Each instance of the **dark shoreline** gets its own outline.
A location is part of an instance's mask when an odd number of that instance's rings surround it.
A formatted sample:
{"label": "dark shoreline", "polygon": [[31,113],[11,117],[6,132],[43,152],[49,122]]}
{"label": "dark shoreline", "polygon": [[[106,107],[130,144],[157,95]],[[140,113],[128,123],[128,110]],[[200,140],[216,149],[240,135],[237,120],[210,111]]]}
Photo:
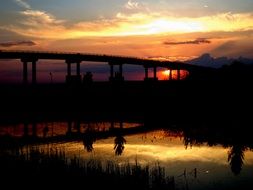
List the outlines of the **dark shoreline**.
{"label": "dark shoreline", "polygon": [[128,121],[143,121],[148,120],[152,121],[163,120],[168,120],[176,122],[215,121],[223,121],[228,122],[251,120],[251,110],[253,103],[251,86],[251,82],[239,81],[176,81],[172,82],[166,81],[153,83],[135,82],[126,82],[117,84],[113,84],[108,82],[95,82],[89,86],[81,85],[53,84],[21,85],[0,85],[1,92],[0,97],[1,101],[0,116],[0,122],[5,122],[25,119],[46,120],[61,120],[81,118],[89,120],[99,120],[112,119]]}

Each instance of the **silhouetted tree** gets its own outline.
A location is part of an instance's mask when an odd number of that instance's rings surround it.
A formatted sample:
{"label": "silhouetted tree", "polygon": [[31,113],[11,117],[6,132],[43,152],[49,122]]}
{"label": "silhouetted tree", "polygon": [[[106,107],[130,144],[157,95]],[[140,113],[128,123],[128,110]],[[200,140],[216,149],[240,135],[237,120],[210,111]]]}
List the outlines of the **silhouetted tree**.
{"label": "silhouetted tree", "polygon": [[246,147],[239,145],[234,145],[228,153],[228,161],[231,167],[231,171],[235,174],[233,175],[239,175],[242,169],[244,158],[244,152],[246,149]]}
{"label": "silhouetted tree", "polygon": [[91,84],[93,81],[93,74],[90,72],[85,72],[87,73],[83,75],[83,83],[87,85]]}
{"label": "silhouetted tree", "polygon": [[243,80],[245,81],[252,80],[253,66],[250,64],[245,64],[237,60],[236,60],[230,65],[226,65],[222,66],[221,71],[221,77],[226,80]]}
{"label": "silhouetted tree", "polygon": [[43,137],[45,138],[47,136],[49,129],[47,124],[43,129]]}
{"label": "silhouetted tree", "polygon": [[93,150],[93,144],[96,140],[96,138],[93,132],[89,129],[84,133],[83,139],[83,143],[84,147],[87,151],[88,152],[92,152]]}
{"label": "silhouetted tree", "polygon": [[115,149],[115,155],[120,155],[122,154],[124,149],[124,145],[126,142],[126,141],[123,136],[119,135],[115,138],[114,143],[115,141],[114,151]]}
{"label": "silhouetted tree", "polygon": [[50,76],[50,80],[52,84],[53,82],[53,75],[51,71],[49,74]]}

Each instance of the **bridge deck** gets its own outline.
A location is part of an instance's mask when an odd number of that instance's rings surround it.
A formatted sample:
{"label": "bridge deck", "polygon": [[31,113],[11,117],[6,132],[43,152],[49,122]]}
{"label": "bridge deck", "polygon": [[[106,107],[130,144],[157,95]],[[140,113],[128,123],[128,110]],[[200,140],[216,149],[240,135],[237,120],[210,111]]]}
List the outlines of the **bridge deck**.
{"label": "bridge deck", "polygon": [[123,129],[117,128],[112,129],[114,130],[104,131],[96,131],[88,133],[74,132],[67,133],[66,135],[59,135],[55,136],[43,137],[27,136],[17,137],[5,136],[5,138],[2,136],[0,139],[4,141],[0,141],[3,146],[5,141],[6,143],[6,137],[7,137],[9,141],[7,142],[12,143],[16,145],[37,144],[59,143],[63,142],[67,142],[80,141],[85,139],[87,135],[89,136],[93,136],[96,140],[105,139],[112,137],[115,137],[119,135],[122,136],[133,135],[145,133],[156,130],[153,128],[146,128],[143,126],[134,126],[136,127],[126,128],[121,128]]}
{"label": "bridge deck", "polygon": [[32,60],[45,59],[54,60],[77,61],[82,62],[80,61],[102,62],[109,62],[107,63],[118,65],[116,64],[121,64],[138,65],[146,67],[162,67],[174,69],[199,70],[213,69],[211,68],[205,67],[187,64],[187,63],[178,62],[164,61],[150,59],[133,57],[121,56],[109,55],[101,54],[79,53],[48,52],[38,51],[14,51],[0,50],[0,59],[25,59]]}

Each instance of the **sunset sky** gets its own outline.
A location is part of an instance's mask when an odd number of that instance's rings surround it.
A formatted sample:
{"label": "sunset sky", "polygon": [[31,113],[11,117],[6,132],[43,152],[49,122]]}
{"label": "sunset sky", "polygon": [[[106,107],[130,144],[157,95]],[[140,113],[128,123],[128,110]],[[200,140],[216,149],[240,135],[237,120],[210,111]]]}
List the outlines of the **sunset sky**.
{"label": "sunset sky", "polygon": [[[30,49],[33,44],[33,49],[90,52],[130,55],[146,57],[161,56],[183,57],[198,56],[203,53],[209,52],[216,56],[252,56],[251,53],[253,38],[252,34],[253,26],[253,0],[182,0],[178,1],[172,0],[73,0],[42,0],[9,0],[7,1],[1,0],[0,15],[1,48],[11,48]],[[188,51],[184,51],[187,47]]]}
{"label": "sunset sky", "polygon": [[166,58],[172,60],[182,60],[194,58],[204,53],[209,53],[215,57],[225,56],[230,57],[237,57],[242,56],[252,58],[253,40],[253,0],[182,0],[178,1],[172,0],[65,0],[1,0],[0,13],[0,49],[21,49],[86,52],[93,53],[101,53],[143,57]]}

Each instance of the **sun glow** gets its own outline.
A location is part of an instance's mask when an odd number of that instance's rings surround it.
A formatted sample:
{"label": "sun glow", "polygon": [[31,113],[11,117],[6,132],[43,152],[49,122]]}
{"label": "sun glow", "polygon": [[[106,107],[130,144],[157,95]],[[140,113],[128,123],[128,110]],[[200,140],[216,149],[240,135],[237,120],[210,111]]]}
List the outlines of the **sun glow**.
{"label": "sun glow", "polygon": [[[181,80],[185,80],[189,75],[189,72],[185,70],[180,70],[178,74],[178,71],[176,70],[165,70],[161,72],[164,79],[165,80],[178,80],[178,77],[180,77],[180,81]],[[180,74],[180,76],[178,75]]]}
{"label": "sun glow", "polygon": [[203,30],[203,25],[202,27],[201,23],[190,21],[191,22],[184,21],[160,19],[153,21],[140,27],[144,28],[142,29],[146,29],[146,34],[156,34],[170,32],[178,32],[176,33],[185,32],[194,32]]}
{"label": "sun glow", "polygon": [[169,77],[170,73],[171,73],[170,70],[166,70],[162,72],[164,76]]}
{"label": "sun glow", "polygon": [[131,35],[149,35],[153,34],[174,33],[183,33],[198,32],[204,30],[203,24],[200,22],[191,20],[187,20],[183,19],[183,20],[172,18],[151,18],[147,17],[146,19],[143,15],[140,20],[138,20],[137,24],[134,22],[130,24],[123,24],[119,25],[119,27],[117,33],[115,29],[115,33],[114,35],[124,36]]}
{"label": "sun glow", "polygon": [[252,26],[253,18],[252,14],[247,13],[241,14],[224,13],[210,16],[194,17],[178,17],[156,12],[148,14],[144,12],[129,14],[131,13],[117,13],[115,17],[109,19],[103,18],[93,21],[81,21],[76,23],[74,22],[69,25],[68,26],[67,21],[58,19],[53,15],[44,11],[32,10],[19,12],[22,17],[21,22],[20,20],[21,25],[12,25],[0,26],[1,29],[13,32],[21,35],[35,37],[40,36],[40,38],[65,39],[75,39],[85,37],[104,37],[148,35],[163,35],[167,33],[174,34],[201,32],[224,31],[239,31],[252,29]]}

